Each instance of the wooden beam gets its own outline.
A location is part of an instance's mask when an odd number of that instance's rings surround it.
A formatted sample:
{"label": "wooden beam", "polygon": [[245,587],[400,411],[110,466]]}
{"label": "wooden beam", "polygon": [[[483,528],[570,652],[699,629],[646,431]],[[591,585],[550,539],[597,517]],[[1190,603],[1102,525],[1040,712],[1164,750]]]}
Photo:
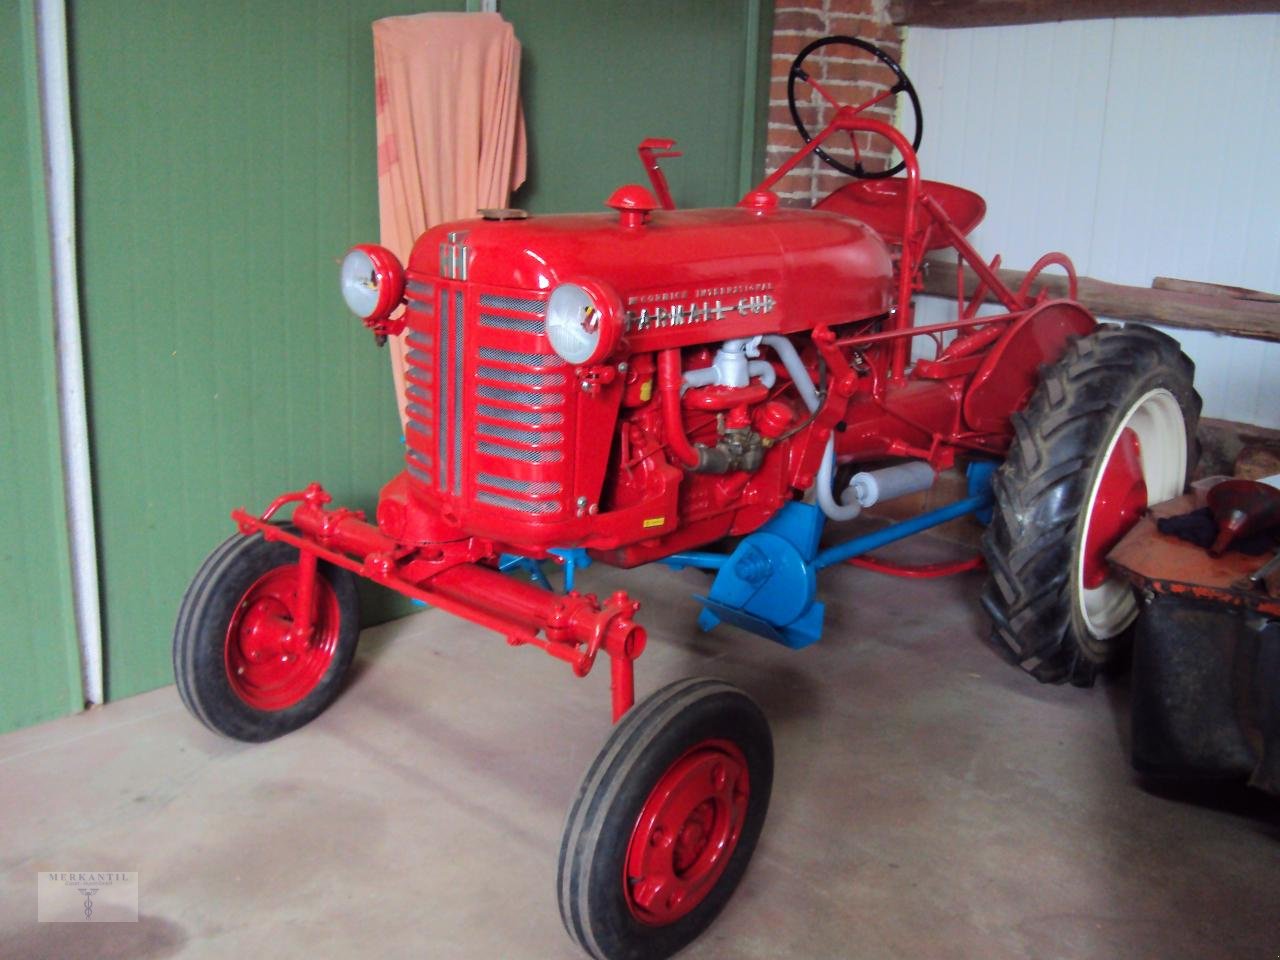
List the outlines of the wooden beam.
{"label": "wooden beam", "polygon": [[[1121,285],[1080,277],[1078,287],[1078,301],[1097,316],[1116,320],[1141,322],[1176,328],[1203,330],[1226,335],[1280,343],[1280,303],[1222,295]],[[956,293],[956,262],[932,257],[925,261],[924,293],[954,298]],[[1067,297],[1066,278],[1060,274],[1041,274],[1035,284],[1036,289],[1048,289],[1053,297]],[[1001,268],[998,273],[1003,283],[1016,291],[1025,276],[1025,271]],[[971,296],[976,287],[976,276],[966,269],[966,294]],[[988,292],[985,300],[997,303],[996,298]]]}
{"label": "wooden beam", "polygon": [[1202,294],[1245,300],[1276,303],[1280,303],[1280,295],[1251,289],[1203,282],[1164,277],[1156,277],[1151,284],[1153,289]]}
{"label": "wooden beam", "polygon": [[974,27],[1122,17],[1157,17],[1280,12],[1280,0],[890,0],[890,17],[895,24],[940,27]]}

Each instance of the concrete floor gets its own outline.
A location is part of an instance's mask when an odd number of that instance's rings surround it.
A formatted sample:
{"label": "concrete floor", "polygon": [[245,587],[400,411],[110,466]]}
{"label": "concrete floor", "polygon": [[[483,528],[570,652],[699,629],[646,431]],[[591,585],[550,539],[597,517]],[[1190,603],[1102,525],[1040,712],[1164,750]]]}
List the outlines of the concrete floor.
{"label": "concrete floor", "polygon": [[[771,811],[753,866],[721,918],[683,958],[1196,958],[1266,958],[1280,956],[1280,825],[1275,802],[1243,790],[1148,793],[1127,767],[1125,688],[1114,683],[1091,691],[1042,687],[997,661],[978,639],[986,627],[976,605],[980,574],[932,582],[897,581],[847,568],[827,574],[828,637],[814,648],[795,653],[729,628],[698,635],[690,593],[706,584],[698,572],[613,571],[596,568],[584,575],[586,587],[604,592],[622,585],[644,600],[651,646],[638,664],[640,694],[681,676],[712,673],[738,683],[759,699],[774,725],[778,767]],[[268,745],[249,746],[218,738],[186,715],[171,687],[0,739],[0,958],[355,958],[571,958],[577,956],[561,929],[552,886],[562,823],[578,779],[608,731],[607,664],[583,681],[535,649],[510,650],[497,638],[433,610],[365,633],[351,683],[334,707],[308,728]],[[139,870],[143,919],[137,924],[36,924],[35,873],[52,870]],[[906,548],[940,555],[953,548],[936,541]]]}

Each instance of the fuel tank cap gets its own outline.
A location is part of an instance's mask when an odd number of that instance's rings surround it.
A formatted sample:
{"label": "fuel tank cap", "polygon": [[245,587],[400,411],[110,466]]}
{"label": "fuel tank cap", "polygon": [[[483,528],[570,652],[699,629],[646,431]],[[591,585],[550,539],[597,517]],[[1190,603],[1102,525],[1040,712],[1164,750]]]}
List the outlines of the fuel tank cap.
{"label": "fuel tank cap", "polygon": [[639,227],[646,222],[651,212],[659,206],[652,193],[647,189],[637,184],[629,184],[618,188],[606,202],[606,206],[618,211],[621,225],[630,228]]}

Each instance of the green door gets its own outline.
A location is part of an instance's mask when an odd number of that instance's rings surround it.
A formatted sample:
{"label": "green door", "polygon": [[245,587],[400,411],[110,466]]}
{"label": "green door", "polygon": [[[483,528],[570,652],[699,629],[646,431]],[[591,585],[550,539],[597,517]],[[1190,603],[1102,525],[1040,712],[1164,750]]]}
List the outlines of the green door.
{"label": "green door", "polygon": [[732,205],[758,177],[763,163],[763,108],[767,100],[767,80],[773,3],[755,0],[501,0],[501,13],[512,23],[523,46],[522,95],[529,126],[530,153],[529,182],[514,202],[536,212],[598,211],[616,187],[631,182],[649,183],[634,150],[645,137],[676,139],[684,157],[663,161],[677,206]]}
{"label": "green door", "polygon": [[72,712],[82,706],[59,443],[51,281],[35,52],[34,15],[31,0],[0,5],[0,86],[6,91],[6,108],[0,112],[0,270],[0,732]]}
{"label": "green door", "polygon": [[381,485],[402,468],[400,439],[388,360],[341,302],[336,263],[351,242],[378,238],[371,21],[384,16],[434,9],[462,10],[465,2],[273,0],[268,3],[194,3],[187,0],[76,1],[69,4],[80,221],[82,300],[100,545],[107,695],[112,700],[171,682],[170,633],[182,593],[204,555],[234,530],[227,514],[238,505],[261,511],[276,494],[321,480],[339,502],[371,509]]}

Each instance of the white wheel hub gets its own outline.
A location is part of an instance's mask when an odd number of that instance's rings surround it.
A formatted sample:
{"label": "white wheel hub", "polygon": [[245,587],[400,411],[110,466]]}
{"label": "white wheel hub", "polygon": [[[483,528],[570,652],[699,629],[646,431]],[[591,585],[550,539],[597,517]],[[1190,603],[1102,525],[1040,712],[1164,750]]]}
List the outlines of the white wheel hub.
{"label": "white wheel hub", "polygon": [[1157,504],[1182,494],[1186,481],[1187,449],[1185,420],[1179,402],[1168,389],[1160,387],[1147,392],[1131,405],[1109,438],[1091,481],[1077,541],[1074,577],[1077,609],[1091,637],[1103,640],[1120,634],[1137,616],[1137,606],[1130,585],[1116,576],[1100,572],[1101,552],[1110,548],[1123,530],[1128,514],[1120,514],[1118,489],[1127,489],[1128,494],[1140,496],[1145,485],[1145,507]]}

